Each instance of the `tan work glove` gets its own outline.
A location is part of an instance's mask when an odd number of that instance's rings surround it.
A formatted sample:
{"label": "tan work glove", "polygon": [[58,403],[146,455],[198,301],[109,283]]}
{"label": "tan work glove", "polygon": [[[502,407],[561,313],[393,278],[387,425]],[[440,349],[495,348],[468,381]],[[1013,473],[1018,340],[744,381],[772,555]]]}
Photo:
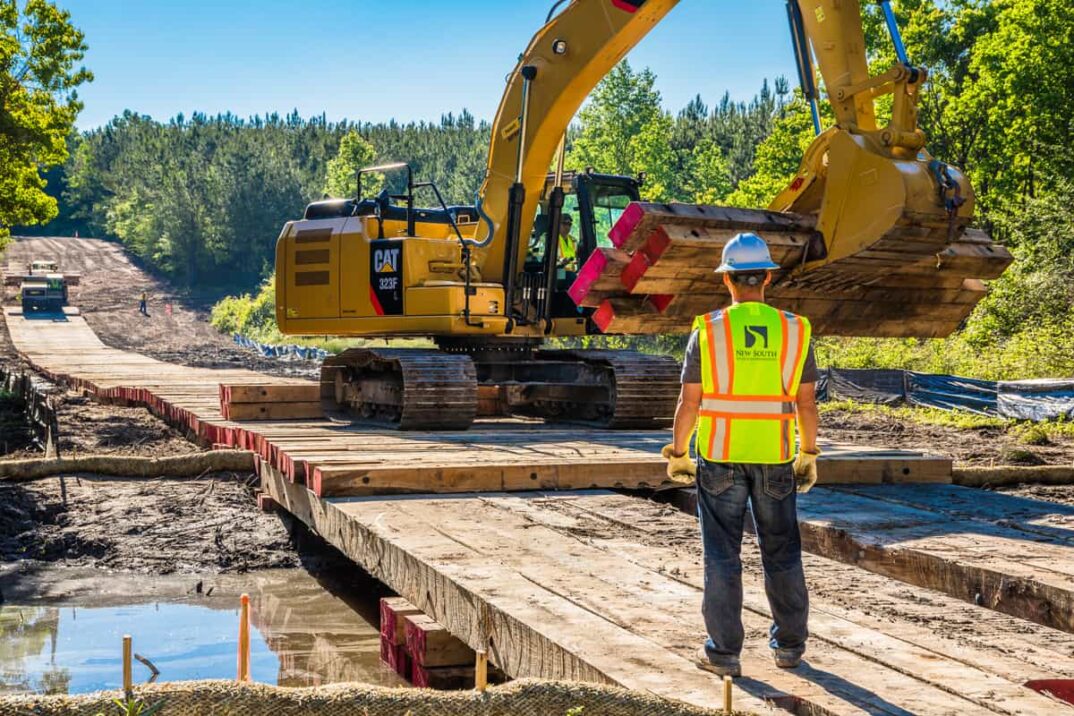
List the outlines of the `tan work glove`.
{"label": "tan work glove", "polygon": [[696,476],[696,464],[690,457],[688,451],[680,456],[674,456],[674,445],[668,444],[662,448],[662,456],[668,461],[667,468],[667,476],[670,480],[684,484],[692,484]]}
{"label": "tan work glove", "polygon": [[803,450],[800,450],[794,462],[793,469],[797,482],[797,491],[802,494],[808,493],[816,483],[818,478],[817,467],[816,462],[821,453],[819,449],[814,453],[810,453]]}

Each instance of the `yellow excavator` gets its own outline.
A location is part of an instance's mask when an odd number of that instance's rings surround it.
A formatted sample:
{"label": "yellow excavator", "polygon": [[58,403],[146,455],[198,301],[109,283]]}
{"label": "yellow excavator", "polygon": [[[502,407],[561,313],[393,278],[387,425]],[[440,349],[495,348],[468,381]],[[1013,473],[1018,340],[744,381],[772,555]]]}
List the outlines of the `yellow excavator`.
{"label": "yellow excavator", "polygon": [[[287,335],[387,338],[432,337],[435,349],[358,348],[327,359],[322,368],[322,397],[330,409],[408,429],[466,429],[477,416],[506,414],[616,428],[649,428],[668,424],[679,387],[675,360],[630,351],[547,349],[545,340],[603,333],[650,334],[688,331],[694,314],[719,306],[718,283],[706,275],[719,261],[719,242],[739,231],[753,231],[778,244],[783,271],[770,292],[773,304],[808,315],[822,334],[935,337],[953,332],[985,292],[980,280],[997,277],[1011,257],[980,232],[966,231],[973,214],[974,192],[962,172],[929,156],[917,119],[918,96],[928,72],[910,63],[888,1],[880,0],[899,61],[879,75],[868,70],[859,0],[787,0],[787,11],[803,92],[812,108],[817,135],[793,181],[765,211],[641,202],[642,183],[638,178],[563,171],[567,128],[586,98],[602,78],[678,4],[676,0],[559,0],[511,72],[492,130],[486,177],[473,206],[447,206],[433,181],[417,181],[406,163],[357,170],[358,196],[316,202],[281,231],[276,250],[276,312],[280,330]],[[576,265],[566,267],[558,253],[566,215],[578,229]],[[819,69],[835,115],[834,127],[821,127],[814,61]],[[655,238],[660,246],[677,245],[680,264],[667,259],[660,271],[648,247]],[[880,125],[876,100],[890,95],[890,120]],[[640,282],[626,267],[639,264],[653,270]],[[361,186],[377,182],[389,187],[365,197]],[[619,261],[619,273],[593,273]],[[433,208],[417,206],[423,192]]]}

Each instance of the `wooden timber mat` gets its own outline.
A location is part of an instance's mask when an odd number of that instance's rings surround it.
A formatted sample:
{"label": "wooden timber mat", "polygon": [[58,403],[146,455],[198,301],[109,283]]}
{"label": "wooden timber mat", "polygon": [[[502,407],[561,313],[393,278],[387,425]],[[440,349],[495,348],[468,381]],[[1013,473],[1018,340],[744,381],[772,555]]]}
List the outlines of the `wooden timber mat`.
{"label": "wooden timber mat", "polygon": [[[720,680],[695,666],[694,655],[703,637],[701,610],[702,566],[696,520],[669,506],[605,491],[320,498],[267,465],[262,471],[262,486],[285,508],[473,648],[489,648],[490,659],[511,676],[610,683],[701,706],[719,704]],[[1025,680],[1074,677],[1073,636],[823,558],[806,554],[806,571],[811,590],[811,639],[805,665],[791,671],[774,666],[766,640],[770,615],[755,547],[749,548],[744,571],[744,676],[735,680],[736,706],[757,710],[759,702],[805,714],[1061,714],[1068,706],[1023,687]]]}
{"label": "wooden timber mat", "polygon": [[[14,348],[39,372],[107,401],[142,405],[202,443],[251,450],[294,482],[304,483],[321,496],[404,493],[597,488],[661,488],[682,486],[668,481],[659,449],[670,440],[670,431],[609,431],[512,419],[480,422],[467,432],[404,432],[319,419],[279,421],[227,421],[221,413],[220,385],[310,385],[309,381],[277,378],[247,370],[193,368],[167,363],[104,345],[81,316],[71,315],[56,319],[24,316],[9,308],[4,312]],[[824,481],[854,483],[951,482],[951,461],[914,451],[889,451],[833,444],[824,446]]]}

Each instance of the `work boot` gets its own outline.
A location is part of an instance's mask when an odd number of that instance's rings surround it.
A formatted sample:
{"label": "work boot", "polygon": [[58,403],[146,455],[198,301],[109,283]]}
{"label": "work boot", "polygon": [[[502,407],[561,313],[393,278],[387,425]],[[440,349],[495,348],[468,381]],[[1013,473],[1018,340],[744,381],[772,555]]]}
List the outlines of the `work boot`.
{"label": "work boot", "polygon": [[797,667],[801,664],[802,654],[796,650],[778,649],[773,650],[774,659],[776,666],[782,669],[793,669]]}
{"label": "work boot", "polygon": [[713,663],[709,657],[704,645],[699,648],[696,657],[698,667],[722,677],[727,676],[737,677],[741,676],[741,667],[739,659],[735,658],[724,663]]}

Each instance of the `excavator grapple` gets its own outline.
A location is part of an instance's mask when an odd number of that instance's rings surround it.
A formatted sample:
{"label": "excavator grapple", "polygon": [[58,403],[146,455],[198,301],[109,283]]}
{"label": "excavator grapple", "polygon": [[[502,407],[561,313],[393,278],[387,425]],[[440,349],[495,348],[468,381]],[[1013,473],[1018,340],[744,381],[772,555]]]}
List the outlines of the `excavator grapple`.
{"label": "excavator grapple", "polygon": [[[532,39],[509,78],[492,129],[487,171],[474,206],[448,206],[433,181],[417,182],[406,163],[359,170],[357,196],[312,203],[302,219],[285,224],[276,246],[276,318],[284,334],[380,338],[432,338],[436,349],[358,348],[329,359],[322,370],[322,395],[328,409],[413,430],[465,429],[476,418],[503,415],[617,428],[659,427],[671,421],[678,389],[678,365],[670,358],[586,347],[597,334],[640,335],[689,332],[694,317],[724,305],[728,298],[713,274],[724,244],[739,232],[755,232],[767,241],[780,268],[766,296],[772,305],[810,317],[816,335],[939,337],[955,332],[1013,258],[973,226],[974,190],[961,171],[930,155],[916,117],[919,95],[929,73],[908,58],[887,0],[881,0],[898,61],[888,69],[873,74],[866,56],[860,0],[785,0],[803,94],[810,106],[817,135],[788,186],[764,209],[646,203],[638,178],[565,170],[566,130],[587,96],[613,66],[678,4],[678,0],[560,0]],[[818,69],[836,121],[822,127],[817,78]],[[362,179],[372,172],[388,187],[375,196],[362,195]],[[420,209],[416,196],[424,192],[434,206]]]}

